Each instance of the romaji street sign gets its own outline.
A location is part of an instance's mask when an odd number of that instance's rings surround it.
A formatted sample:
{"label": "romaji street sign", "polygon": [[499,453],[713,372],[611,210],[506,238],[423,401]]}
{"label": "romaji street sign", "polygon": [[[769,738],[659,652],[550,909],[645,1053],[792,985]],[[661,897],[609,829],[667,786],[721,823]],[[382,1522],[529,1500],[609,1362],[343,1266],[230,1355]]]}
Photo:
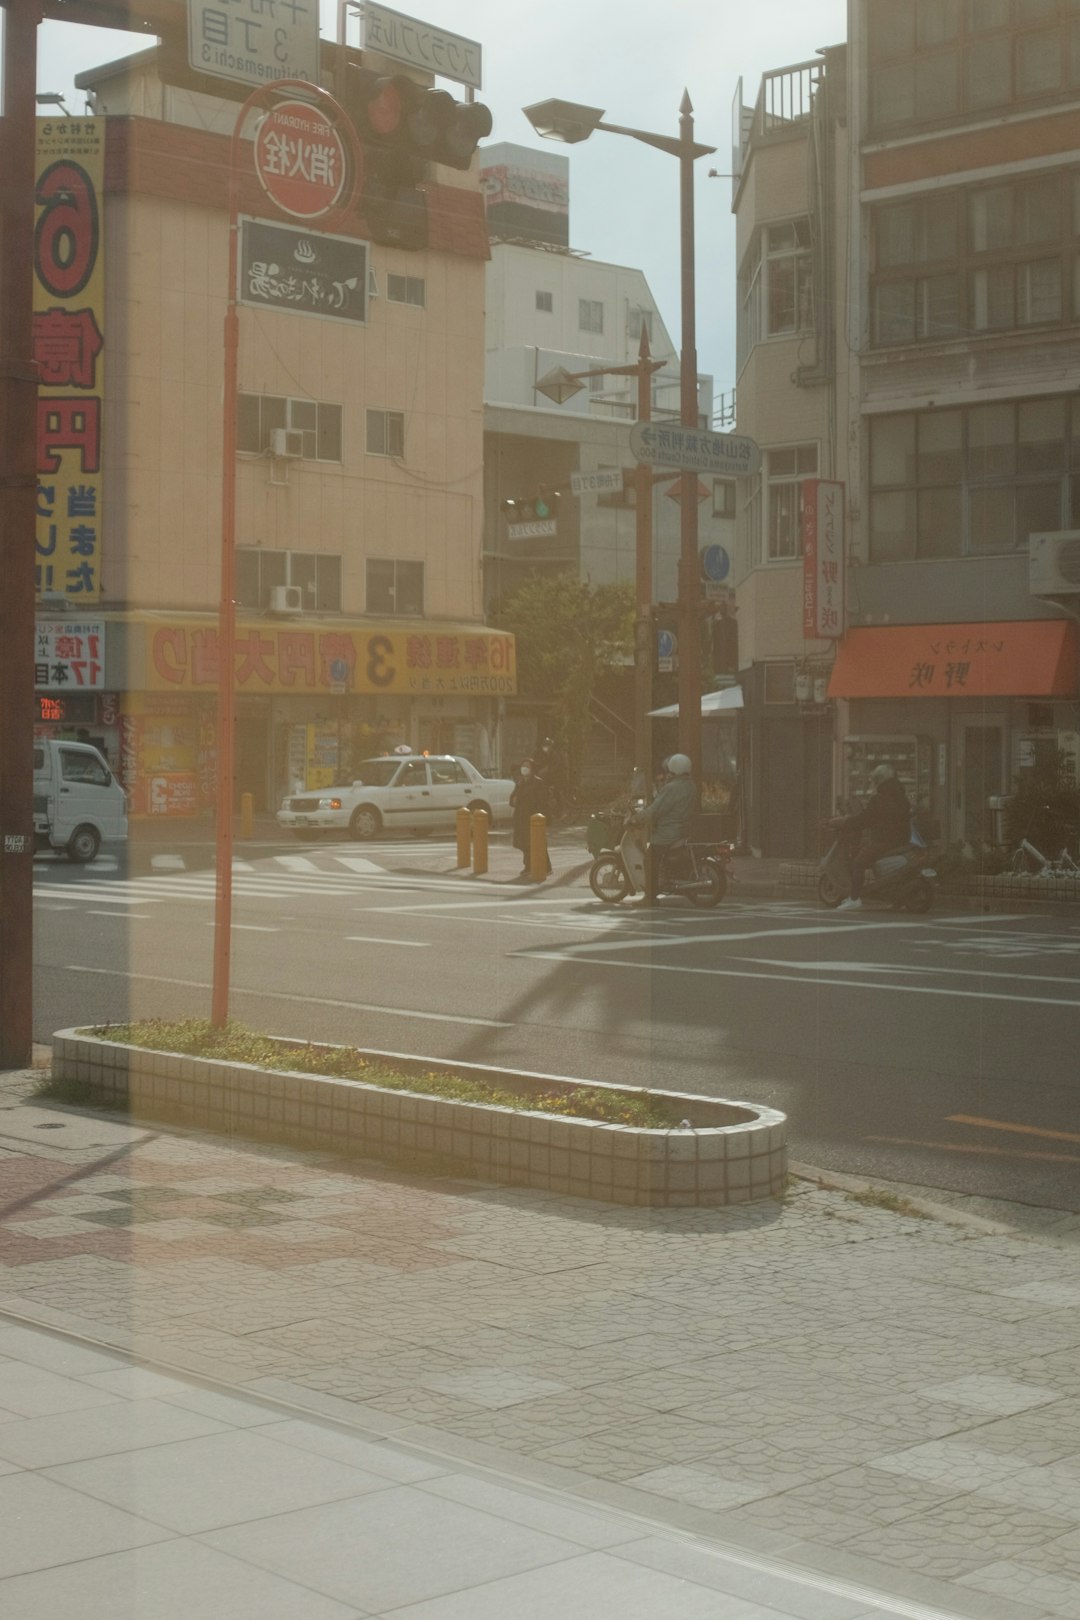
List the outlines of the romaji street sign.
{"label": "romaji street sign", "polygon": [[572,472],[570,480],[571,493],[578,498],[584,494],[621,493],[624,487],[623,473],[621,469],[598,469],[596,470]]}
{"label": "romaji street sign", "polygon": [[845,485],[839,482],[811,479],[801,483],[802,509],[804,635],[809,638],[839,639],[844,636],[845,572]]}
{"label": "romaji street sign", "polygon": [[629,439],[631,452],[639,462],[729,477],[751,475],[760,468],[760,450],[752,439],[675,425],[652,422],[634,422]]}
{"label": "romaji street sign", "polygon": [[253,89],[280,79],[302,79],[318,83],[319,33],[319,0],[229,0],[188,0],[188,59],[192,70],[236,81]]}
{"label": "romaji street sign", "polygon": [[333,210],[344,192],[348,170],[347,154],[341,135],[322,110],[298,100],[284,100],[272,108],[261,121],[254,140],[255,169],[265,192],[277,206],[297,219],[314,220]]}

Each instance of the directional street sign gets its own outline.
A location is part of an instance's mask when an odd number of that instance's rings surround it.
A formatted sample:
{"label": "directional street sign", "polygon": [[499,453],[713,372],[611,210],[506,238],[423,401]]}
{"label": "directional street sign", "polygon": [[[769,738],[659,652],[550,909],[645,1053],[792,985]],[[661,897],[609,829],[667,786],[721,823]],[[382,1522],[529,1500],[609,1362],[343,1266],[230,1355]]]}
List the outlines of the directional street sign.
{"label": "directional street sign", "polygon": [[652,422],[635,422],[630,431],[630,451],[639,462],[729,477],[751,475],[760,468],[760,450],[752,439],[686,427]]}

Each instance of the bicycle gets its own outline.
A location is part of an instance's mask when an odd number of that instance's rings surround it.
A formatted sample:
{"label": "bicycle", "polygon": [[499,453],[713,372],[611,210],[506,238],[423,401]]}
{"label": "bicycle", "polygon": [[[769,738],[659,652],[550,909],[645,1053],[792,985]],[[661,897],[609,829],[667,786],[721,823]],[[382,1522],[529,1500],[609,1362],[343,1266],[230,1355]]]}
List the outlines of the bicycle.
{"label": "bicycle", "polygon": [[1063,846],[1058,855],[1052,858],[1046,856],[1025,837],[1021,841],[1015,852],[1009,870],[1011,875],[1039,878],[1072,878],[1080,876],[1080,866],[1070,853],[1067,847]]}

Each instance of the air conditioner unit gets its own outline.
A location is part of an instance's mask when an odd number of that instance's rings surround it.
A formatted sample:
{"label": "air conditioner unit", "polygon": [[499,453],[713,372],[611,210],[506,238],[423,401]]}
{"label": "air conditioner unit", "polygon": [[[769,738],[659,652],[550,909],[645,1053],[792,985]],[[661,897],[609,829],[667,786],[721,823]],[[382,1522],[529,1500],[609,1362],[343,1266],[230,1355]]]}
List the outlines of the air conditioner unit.
{"label": "air conditioner unit", "polygon": [[1054,532],[1032,533],[1029,537],[1029,592],[1035,596],[1080,595],[1080,530],[1064,530]]}
{"label": "air conditioner unit", "polygon": [[280,585],[272,588],[270,599],[270,613],[286,616],[293,616],[301,614],[303,610],[303,594],[302,587],[297,585]]}
{"label": "air conditioner unit", "polygon": [[273,428],[270,437],[272,454],[276,457],[288,459],[297,459],[303,457],[303,435],[301,431],[282,428]]}

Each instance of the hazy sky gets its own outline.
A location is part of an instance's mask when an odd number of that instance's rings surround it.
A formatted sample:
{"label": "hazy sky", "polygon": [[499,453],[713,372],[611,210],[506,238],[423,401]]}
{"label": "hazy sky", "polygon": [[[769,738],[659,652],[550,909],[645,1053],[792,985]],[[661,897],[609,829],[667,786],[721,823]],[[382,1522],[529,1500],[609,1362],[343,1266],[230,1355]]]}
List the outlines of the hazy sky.
{"label": "hazy sky", "polygon": [[[699,160],[696,192],[699,365],[714,374],[717,392],[734,383],[734,240],[729,181],[705,177],[710,166],[729,171],[733,96],[741,76],[744,101],[754,101],[762,72],[813,58],[818,48],[839,42],[845,34],[846,0],[576,0],[405,0],[396,8],[482,42],[485,101],[495,115],[492,139],[541,145],[519,109],[554,95],[604,108],[612,121],[675,134],[682,91],[688,88],[695,110],[697,139],[719,148],[715,158]],[[597,133],[588,142],[563,150],[570,155],[571,244],[597,258],[643,268],[673,338],[679,331],[678,170],[676,160],[625,138]],[[39,89],[71,94],[74,73],[146,43],[111,30],[47,23],[41,27]],[[337,0],[322,0],[322,33],[333,38],[336,32]],[[81,97],[67,103],[81,111]]]}

